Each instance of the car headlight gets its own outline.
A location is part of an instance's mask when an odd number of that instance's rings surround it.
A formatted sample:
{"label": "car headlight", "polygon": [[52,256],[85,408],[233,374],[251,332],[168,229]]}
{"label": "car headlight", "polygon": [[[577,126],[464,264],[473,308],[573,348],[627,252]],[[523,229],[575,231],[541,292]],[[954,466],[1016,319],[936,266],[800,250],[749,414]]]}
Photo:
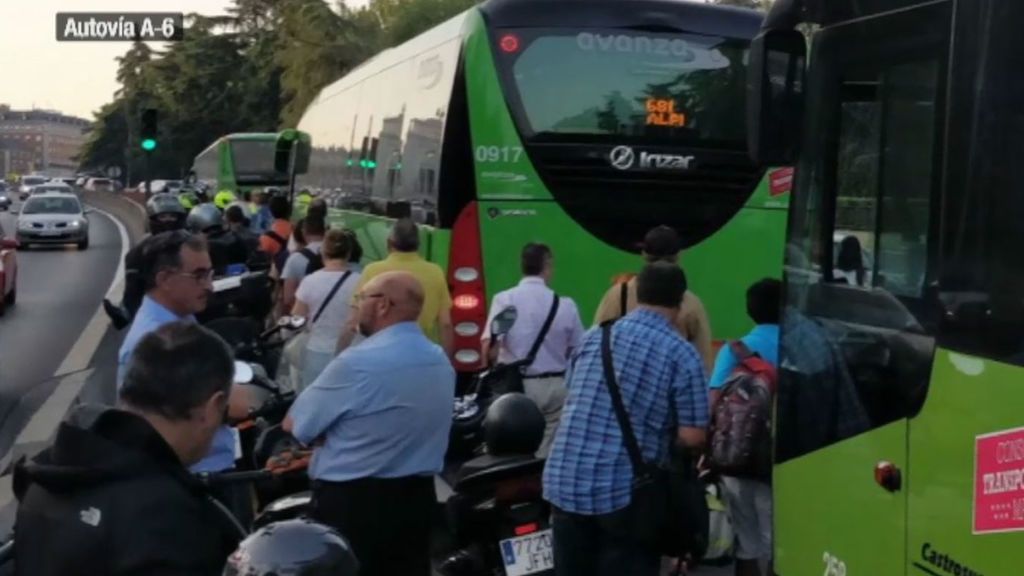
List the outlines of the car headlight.
{"label": "car headlight", "polygon": [[73,228],[79,228],[82,224],[80,221],[76,220],[69,222],[69,226]]}
{"label": "car headlight", "polygon": [[27,221],[18,221],[18,228],[21,229],[30,229],[31,227],[31,223]]}

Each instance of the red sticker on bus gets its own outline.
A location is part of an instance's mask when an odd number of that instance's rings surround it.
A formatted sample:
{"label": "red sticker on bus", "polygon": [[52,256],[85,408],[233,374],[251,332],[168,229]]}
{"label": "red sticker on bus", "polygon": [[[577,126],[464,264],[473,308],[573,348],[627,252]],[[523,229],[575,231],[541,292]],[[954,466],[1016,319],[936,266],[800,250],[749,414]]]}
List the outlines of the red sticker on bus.
{"label": "red sticker on bus", "polygon": [[771,172],[769,176],[770,184],[770,195],[774,197],[784,194],[791,191],[795,169],[791,168],[782,168]]}
{"label": "red sticker on bus", "polygon": [[974,502],[973,532],[977,534],[1020,531],[1024,531],[1024,427],[976,437],[975,455]]}

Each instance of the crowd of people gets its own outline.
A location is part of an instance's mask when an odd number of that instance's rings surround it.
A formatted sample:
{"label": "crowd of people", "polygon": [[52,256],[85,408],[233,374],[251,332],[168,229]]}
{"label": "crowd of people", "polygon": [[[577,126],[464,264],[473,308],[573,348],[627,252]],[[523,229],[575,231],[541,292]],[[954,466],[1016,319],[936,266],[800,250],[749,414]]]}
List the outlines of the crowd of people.
{"label": "crowd of people", "polygon": [[[62,425],[54,446],[17,468],[15,486],[20,502],[16,536],[18,573],[38,575],[75,573],[74,566],[97,566],[96,574],[216,574],[238,538],[225,508],[244,524],[251,520],[252,506],[247,490],[225,488],[208,495],[189,473],[232,470],[239,453],[237,434],[228,423],[245,418],[249,405],[244,388],[233,383],[232,354],[215,335],[195,322],[210,300],[212,278],[221,270],[217,240],[230,233],[247,255],[263,254],[278,282],[275,313],[306,317],[308,329],[287,350],[299,393],[282,428],[315,451],[310,466],[312,518],[339,531],[351,545],[364,576],[430,575],[431,514],[436,501],[434,477],[442,471],[450,431],[454,393],[452,302],[443,270],[420,256],[420,231],[412,220],[399,219],[390,230],[387,257],[361,268],[362,250],[353,232],[327,226],[325,205],[312,203],[303,219],[292,225],[287,203],[276,196],[259,200],[253,210],[226,208],[227,226],[199,226],[194,232],[155,230],[133,261],[142,289],[130,325],[118,356],[118,407],[78,414]],[[661,226],[645,235],[642,271],[607,291],[587,332],[574,299],[554,292],[555,256],[547,245],[531,243],[521,249],[521,281],[493,297],[488,322],[509,306],[517,309],[516,323],[499,340],[485,329],[481,346],[492,367],[530,357],[522,372],[523,391],[544,414],[546,430],[536,457],[547,459],[543,479],[544,498],[552,505],[556,572],[561,575],[592,574],[654,576],[660,572],[661,554],[623,529],[635,473],[608,387],[603,337],[608,339],[615,380],[644,462],[665,467],[676,451],[699,453],[705,446],[712,407],[739,362],[729,345],[713,354],[709,318],[680,265],[681,241],[673,229]],[[726,478],[723,485],[738,538],[736,576],[760,575],[771,554],[771,497],[766,478]],[[749,288],[746,307],[756,327],[741,342],[770,363],[777,363],[780,284],[767,278]],[[151,206],[153,221],[175,225],[162,208]]]}

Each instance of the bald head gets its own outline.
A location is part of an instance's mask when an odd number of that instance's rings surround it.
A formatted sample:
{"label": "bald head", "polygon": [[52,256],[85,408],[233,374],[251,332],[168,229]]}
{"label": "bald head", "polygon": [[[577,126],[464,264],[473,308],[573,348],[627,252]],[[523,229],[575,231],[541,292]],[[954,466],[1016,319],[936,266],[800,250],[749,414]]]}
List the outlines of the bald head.
{"label": "bald head", "polygon": [[395,306],[395,313],[400,316],[400,321],[416,321],[421,313],[424,302],[424,291],[422,285],[411,273],[397,271],[381,274],[370,282],[379,282],[377,289],[388,297]]}
{"label": "bald head", "polygon": [[368,336],[397,323],[417,321],[423,308],[424,300],[424,290],[419,281],[409,272],[387,272],[373,278],[362,288],[362,297],[359,311],[359,328],[364,335]]}

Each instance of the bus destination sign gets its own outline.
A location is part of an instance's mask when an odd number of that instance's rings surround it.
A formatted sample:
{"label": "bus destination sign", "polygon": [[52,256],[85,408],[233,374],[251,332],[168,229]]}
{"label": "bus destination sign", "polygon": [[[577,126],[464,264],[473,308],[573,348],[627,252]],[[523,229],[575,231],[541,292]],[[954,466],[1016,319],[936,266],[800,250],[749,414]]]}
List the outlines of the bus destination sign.
{"label": "bus destination sign", "polygon": [[674,100],[670,98],[648,98],[646,102],[647,119],[646,124],[650,126],[681,127],[685,127],[686,119],[685,114],[676,111],[676,104]]}

